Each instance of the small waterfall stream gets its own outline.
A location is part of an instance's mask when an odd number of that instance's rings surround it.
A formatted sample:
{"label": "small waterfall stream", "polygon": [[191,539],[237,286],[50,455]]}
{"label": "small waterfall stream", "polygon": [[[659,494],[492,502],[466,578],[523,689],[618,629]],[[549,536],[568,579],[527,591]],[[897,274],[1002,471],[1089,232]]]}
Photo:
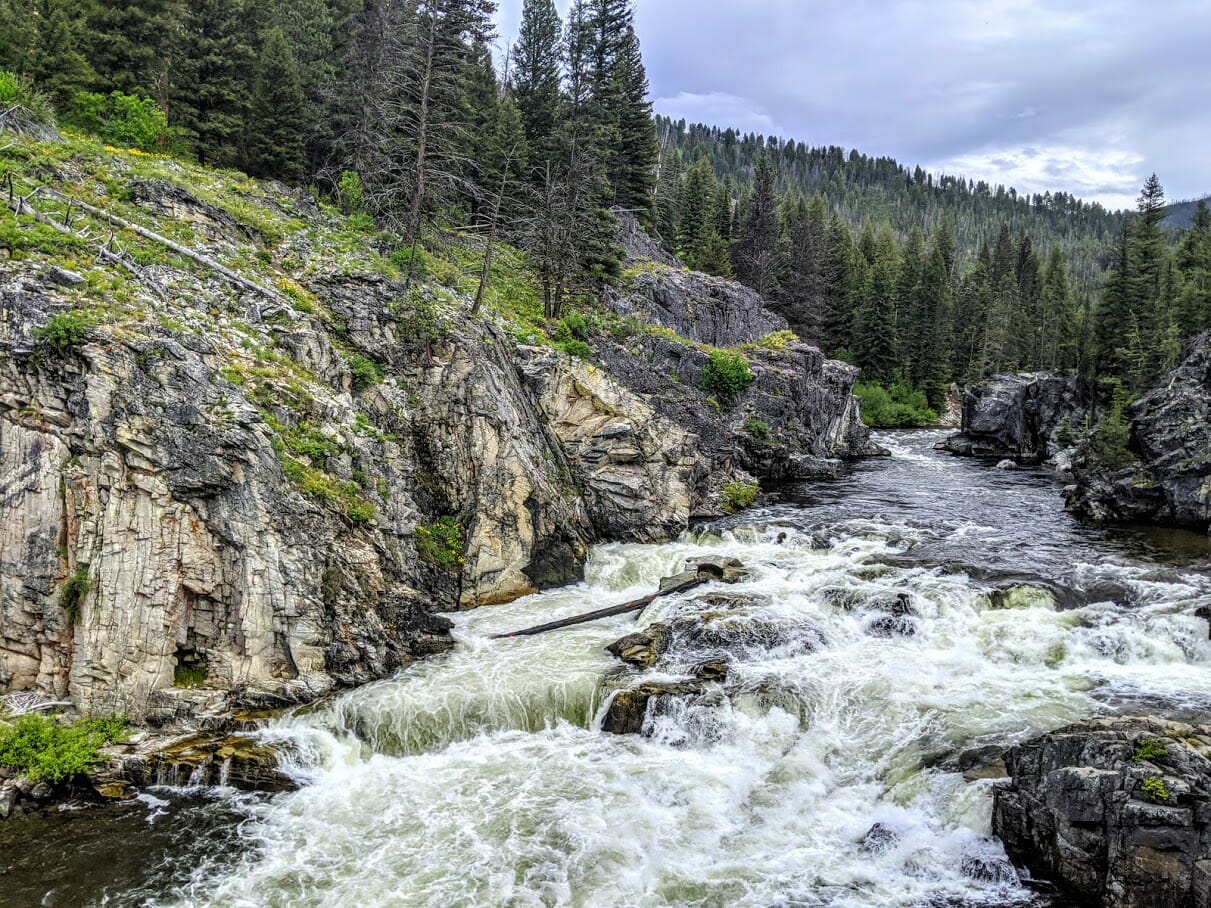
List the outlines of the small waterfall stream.
{"label": "small waterfall stream", "polygon": [[[1211,709],[1211,641],[1193,609],[1211,600],[1211,548],[1191,534],[1081,527],[1061,511],[1056,483],[1039,474],[998,471],[935,453],[936,432],[893,435],[894,459],[859,465],[844,479],[786,489],[779,501],[665,545],[605,545],[594,551],[584,583],[456,617],[457,650],[279,721],[264,736],[291,745],[289,772],[305,784],[297,793],[262,798],[210,793],[210,809],[230,817],[212,834],[93,896],[95,904],[178,906],[860,906],[1047,905],[1015,877],[990,829],[993,780],[965,777],[958,758],[1099,713],[1138,710],[1185,715]],[[624,666],[603,650],[613,640],[654,622],[720,610],[758,630],[729,653],[730,671],[705,697],[677,702],[649,721],[650,736],[613,736],[597,730],[612,690],[639,680],[676,680],[714,649],[683,649],[645,673]],[[660,602],[636,621],[629,615],[537,637],[494,641],[489,636],[641,596],[693,555],[734,555],[752,572],[741,585],[693,590]],[[872,634],[880,605],[904,593],[913,605],[913,636]],[[155,822],[194,822],[205,809],[192,802]]]}

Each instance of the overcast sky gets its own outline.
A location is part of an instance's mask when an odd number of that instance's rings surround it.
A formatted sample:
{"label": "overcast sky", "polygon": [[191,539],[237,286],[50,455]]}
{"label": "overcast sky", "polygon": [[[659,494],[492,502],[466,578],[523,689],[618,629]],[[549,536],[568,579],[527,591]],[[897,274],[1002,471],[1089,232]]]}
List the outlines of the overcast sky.
{"label": "overcast sky", "polygon": [[[1016,186],[1021,191],[1065,190],[1114,208],[1133,205],[1143,180],[1155,170],[1171,200],[1211,194],[1211,0],[1123,0],[1107,2],[1048,0],[845,0],[637,0],[636,19],[657,112],[670,116],[895,157],[903,164]],[[522,0],[500,0],[501,43],[515,37]],[[556,0],[563,13],[569,0]]]}

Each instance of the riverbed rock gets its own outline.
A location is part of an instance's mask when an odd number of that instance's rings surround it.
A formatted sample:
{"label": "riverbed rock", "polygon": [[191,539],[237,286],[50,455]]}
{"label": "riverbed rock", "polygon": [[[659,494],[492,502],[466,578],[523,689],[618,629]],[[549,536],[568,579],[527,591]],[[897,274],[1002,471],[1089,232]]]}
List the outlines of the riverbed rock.
{"label": "riverbed rock", "polygon": [[1082,447],[1072,465],[1077,481],[1065,491],[1068,506],[1077,513],[1094,520],[1144,522],[1184,527],[1206,532],[1211,531],[1211,331],[1193,340],[1181,365],[1155,389],[1129,407],[1130,429],[1128,448],[1133,462],[1121,469],[1107,469],[1100,463],[1090,445]]}
{"label": "riverbed rock", "polygon": [[1080,378],[1047,373],[1020,373],[995,376],[964,391],[960,432],[947,439],[943,446],[957,455],[1007,459],[1022,464],[1040,463],[1056,455],[1064,445],[1062,436],[1065,425],[1073,436],[1083,427],[1088,404],[1088,391]]}
{"label": "riverbed rock", "polygon": [[703,685],[696,681],[679,681],[675,682],[648,682],[635,687],[617,691],[613,696],[602,719],[601,729],[604,733],[619,735],[638,735],[644,733],[646,720],[650,709],[657,708],[665,701],[671,698],[692,697],[702,693]]}
{"label": "riverbed rock", "polygon": [[1034,875],[1055,880],[1076,897],[1110,908],[1203,908],[1211,891],[1211,728],[1144,718],[1119,717],[1094,720],[1062,729],[1011,749],[1005,759],[1010,778],[996,789],[993,828],[1013,860],[1026,866]]}

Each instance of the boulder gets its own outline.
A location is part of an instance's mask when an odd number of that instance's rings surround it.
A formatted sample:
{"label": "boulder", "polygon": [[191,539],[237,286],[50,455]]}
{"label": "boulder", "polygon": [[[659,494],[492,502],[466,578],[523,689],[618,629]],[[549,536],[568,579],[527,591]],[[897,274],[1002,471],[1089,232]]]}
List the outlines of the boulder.
{"label": "boulder", "polygon": [[1060,433],[1065,421],[1074,432],[1083,426],[1088,402],[1088,392],[1083,382],[1075,376],[1061,376],[1048,373],[1021,373],[995,376],[986,382],[966,389],[963,396],[960,432],[944,442],[945,449],[959,455],[1012,460],[1016,463],[1040,463],[1056,455],[1062,447]]}
{"label": "boulder", "polygon": [[1061,729],[1011,749],[1005,757],[1009,777],[995,791],[993,829],[1014,861],[1026,866],[1033,875],[1052,879],[1074,897],[1109,908],[1206,908],[1211,885],[1211,728],[1145,718],[1120,717],[1099,719]]}

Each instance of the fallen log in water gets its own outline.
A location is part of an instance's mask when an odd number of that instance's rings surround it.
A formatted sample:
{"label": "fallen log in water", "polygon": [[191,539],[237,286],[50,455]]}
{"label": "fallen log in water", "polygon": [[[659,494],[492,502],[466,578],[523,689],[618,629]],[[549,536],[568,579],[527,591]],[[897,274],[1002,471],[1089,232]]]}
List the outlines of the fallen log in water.
{"label": "fallen log in water", "polygon": [[685,572],[663,580],[657,592],[633,601],[583,614],[562,619],[526,629],[508,633],[493,635],[491,639],[504,639],[536,635],[601,619],[628,613],[641,611],[658,598],[686,591],[713,581],[735,583],[748,575],[738,560],[730,558],[688,559]]}

